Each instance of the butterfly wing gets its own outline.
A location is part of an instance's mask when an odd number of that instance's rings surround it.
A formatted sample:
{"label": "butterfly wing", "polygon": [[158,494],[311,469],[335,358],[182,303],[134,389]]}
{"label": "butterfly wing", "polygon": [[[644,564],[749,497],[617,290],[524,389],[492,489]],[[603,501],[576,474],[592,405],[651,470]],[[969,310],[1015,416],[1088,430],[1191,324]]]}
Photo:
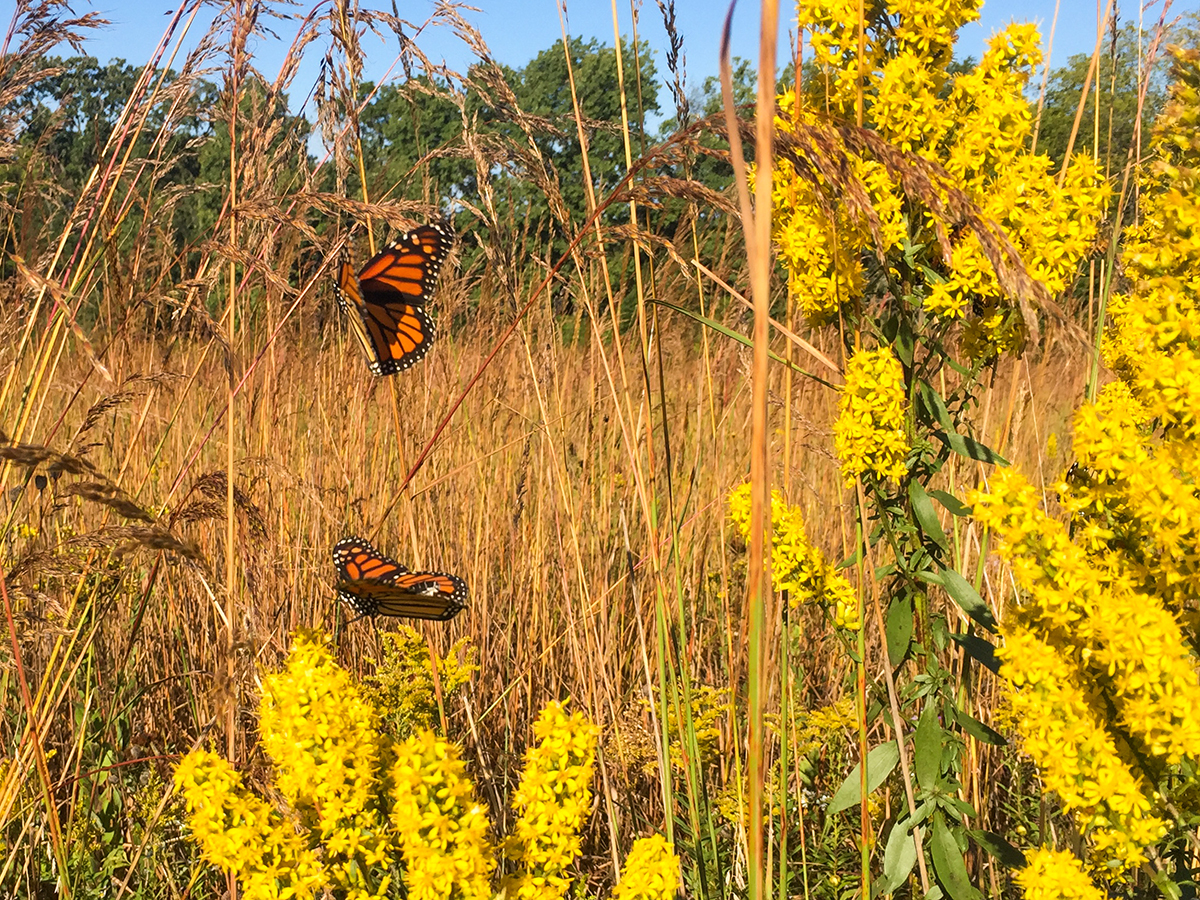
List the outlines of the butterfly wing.
{"label": "butterfly wing", "polygon": [[358,274],[366,294],[377,291],[396,293],[411,304],[425,304],[434,290],[441,266],[453,244],[453,238],[449,231],[440,225],[422,225],[400,236],[389,247],[369,261]]}
{"label": "butterfly wing", "polygon": [[[342,584],[351,584],[369,586],[385,586],[393,577],[408,572],[408,568],[377,551],[372,545],[358,537],[348,537],[338,542],[333,549],[333,560]],[[342,588],[339,583],[338,596],[360,615],[374,615],[376,611],[376,602],[369,590],[354,591]]]}
{"label": "butterfly wing", "polygon": [[385,615],[443,621],[450,619],[464,608],[468,593],[465,583],[455,576],[442,573],[411,572],[401,564],[382,554],[362,538],[350,537],[338,542],[333,549],[333,558],[340,580],[335,586],[339,598],[361,616]]}
{"label": "butterfly wing", "polygon": [[408,368],[427,354],[435,334],[434,324],[424,308],[434,289],[441,265],[453,244],[453,238],[448,230],[439,225],[423,225],[402,235],[390,246],[374,257],[355,276],[344,259],[339,270],[338,293],[343,309],[354,306],[359,322],[351,313],[352,327],[362,325],[356,332],[366,351],[372,372],[379,375],[390,375]]}
{"label": "butterfly wing", "polygon": [[340,597],[361,615],[381,615],[439,621],[447,621],[464,609],[468,593],[465,583],[455,576],[443,573],[425,572],[409,572],[384,582],[364,580],[339,582],[335,587]]}
{"label": "butterfly wing", "polygon": [[376,374],[381,374],[376,347],[368,336],[364,301],[360,283],[344,248],[339,258],[339,273],[335,284],[338,303],[349,322],[351,330],[363,348],[371,369]]}
{"label": "butterfly wing", "polygon": [[333,561],[342,580],[384,580],[396,575],[410,572],[405,566],[379,552],[368,542],[354,535],[340,541],[333,547]]}

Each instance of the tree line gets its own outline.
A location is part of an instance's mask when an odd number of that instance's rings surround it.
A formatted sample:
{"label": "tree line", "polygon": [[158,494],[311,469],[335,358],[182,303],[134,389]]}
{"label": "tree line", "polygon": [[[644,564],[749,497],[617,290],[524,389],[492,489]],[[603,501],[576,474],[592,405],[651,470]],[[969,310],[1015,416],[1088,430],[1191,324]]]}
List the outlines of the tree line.
{"label": "tree line", "polygon": [[[238,101],[280,122],[265,148],[280,195],[300,184],[357,198],[409,201],[439,208],[461,227],[466,210],[486,202],[485,189],[551,258],[563,251],[573,229],[589,214],[589,182],[597,198],[618,183],[626,170],[621,100],[623,96],[633,158],[692,118],[720,111],[720,86],[710,77],[672,110],[663,107],[663,87],[652,53],[644,46],[623,46],[624,85],[619,79],[616,50],[596,40],[570,40],[570,70],[560,43],[542,51],[521,68],[479,62],[458,85],[424,74],[399,83],[359,85],[356,154],[360,152],[367,185],[361,185],[357,166],[315,168],[313,123],[288,111],[288,98],[250,76]],[[11,225],[3,231],[6,270],[13,254],[26,259],[37,254],[35,234],[69,227],[74,206],[94,168],[106,159],[105,148],[138,81],[140,69],[119,59],[103,64],[89,55],[44,59],[46,75],[0,110],[16,139],[0,157],[0,196]],[[197,253],[216,223],[229,181],[230,139],[220,86],[203,80],[189,83],[181,114],[174,94],[150,115],[173,116],[169,133],[161,136],[151,120],[131,155],[150,168],[153,191],[173,193],[168,213],[157,225],[184,278],[188,253]],[[1145,79],[1146,95],[1139,96],[1141,50],[1135,28],[1128,26],[1113,33],[1092,82],[1077,129],[1074,123],[1091,57],[1077,55],[1048,76],[1036,147],[1060,162],[1075,130],[1074,151],[1097,149],[1116,172],[1132,154],[1140,121],[1143,140],[1165,97],[1162,74]],[[730,184],[730,169],[716,158],[699,156],[685,176],[718,192]],[[646,225],[668,235],[681,219],[683,203],[659,205]],[[752,98],[756,75],[749,62],[735,63],[735,97]],[[1195,15],[1176,30],[1179,37],[1195,42]],[[804,70],[801,82],[818,91],[822,79]],[[629,220],[627,207],[609,212],[610,224]],[[793,67],[780,74],[780,88],[795,84]],[[576,115],[577,103],[588,148],[585,162]],[[510,152],[487,155],[489,144],[504,145]],[[701,133],[698,140],[715,146],[716,138]],[[320,232],[327,224],[313,218],[312,227]]]}

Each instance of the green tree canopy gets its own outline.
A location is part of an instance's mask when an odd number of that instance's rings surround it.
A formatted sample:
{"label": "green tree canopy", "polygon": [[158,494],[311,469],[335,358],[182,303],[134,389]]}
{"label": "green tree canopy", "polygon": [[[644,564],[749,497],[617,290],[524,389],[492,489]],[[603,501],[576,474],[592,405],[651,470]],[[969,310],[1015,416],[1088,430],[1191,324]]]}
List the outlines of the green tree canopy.
{"label": "green tree canopy", "polygon": [[134,92],[139,70],[117,58],[102,66],[95,57],[77,56],[68,58],[47,57],[42,61],[46,76],[15,98],[2,113],[16,119],[20,144],[24,146],[39,145],[44,155],[56,161],[68,189],[81,183],[99,159],[122,110]]}
{"label": "green tree canopy", "polygon": [[[1072,151],[1087,150],[1108,161],[1110,171],[1117,172],[1124,166],[1134,140],[1139,114],[1139,34],[1135,25],[1130,24],[1118,30],[1115,39],[1105,42],[1087,97]],[[1090,54],[1077,54],[1069,58],[1066,65],[1051,72],[1038,130],[1037,147],[1060,163],[1065,155],[1091,62]],[[1148,144],[1150,127],[1163,106],[1165,95],[1166,65],[1160,51],[1158,64],[1149,74],[1146,93],[1140,112],[1143,147]],[[1140,48],[1144,57],[1147,39],[1143,33]],[[1097,100],[1101,111],[1097,130]]]}
{"label": "green tree canopy", "polygon": [[[561,43],[542,51],[523,68],[514,69],[486,61],[471,68],[462,87],[421,76],[402,85],[381,87],[360,117],[364,156],[373,195],[433,202],[458,196],[473,204],[479,202],[478,170],[463,141],[464,127],[476,130],[493,148],[506,145],[512,152],[488,156],[496,161],[489,172],[495,194],[511,207],[515,218],[528,220],[532,231],[561,244],[564,230],[552,214],[553,194],[562,196],[558,211],[577,223],[587,215],[587,192],[571,90],[572,75],[584,125],[593,187],[599,194],[615,185],[626,171],[621,124],[621,93],[615,50],[594,40],[570,39],[570,73]],[[639,155],[645,142],[640,120],[658,111],[658,85],[653,61],[645,48],[624,47],[622,57],[634,158]],[[496,75],[504,79],[509,93],[495,90]],[[416,176],[417,162],[429,160]],[[635,76],[640,65],[640,86]]]}
{"label": "green tree canopy", "polygon": [[[473,198],[479,196],[474,162],[466,157],[463,139],[463,115],[453,98],[453,88],[448,83],[421,75],[401,85],[384,85],[376,89],[372,83],[362,84],[361,93],[364,97],[376,92],[374,98],[364,109],[359,119],[364,157],[368,174],[368,194],[373,200],[382,198],[416,200],[434,204],[439,197],[458,194]],[[471,105],[478,108],[477,98]]]}

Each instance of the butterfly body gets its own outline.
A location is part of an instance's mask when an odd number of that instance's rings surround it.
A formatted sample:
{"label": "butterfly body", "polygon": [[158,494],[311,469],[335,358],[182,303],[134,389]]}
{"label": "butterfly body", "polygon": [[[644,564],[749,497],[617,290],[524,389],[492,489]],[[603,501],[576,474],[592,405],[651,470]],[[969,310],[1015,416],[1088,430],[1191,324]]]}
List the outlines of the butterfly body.
{"label": "butterfly body", "polygon": [[396,561],[380,553],[369,543],[357,537],[349,537],[338,542],[333,549],[333,560],[340,578],[335,588],[340,599],[361,616],[385,615],[443,621],[451,619],[463,609],[468,596],[466,584],[456,576],[435,572],[412,572]]}
{"label": "butterfly body", "polygon": [[337,298],[365,352],[372,372],[378,375],[388,375],[405,370],[425,356],[431,347],[435,332],[434,323],[424,308],[435,287],[442,263],[453,244],[453,235],[443,225],[421,225],[402,235],[391,245],[370,259],[356,275],[346,251],[341,254],[336,285]]}

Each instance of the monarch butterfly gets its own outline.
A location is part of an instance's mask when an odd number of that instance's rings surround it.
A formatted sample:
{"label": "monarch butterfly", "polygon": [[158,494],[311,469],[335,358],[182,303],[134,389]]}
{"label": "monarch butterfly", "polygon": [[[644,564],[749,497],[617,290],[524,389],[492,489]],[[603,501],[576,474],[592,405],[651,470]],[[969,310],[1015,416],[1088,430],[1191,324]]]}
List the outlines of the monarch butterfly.
{"label": "monarch butterfly", "polygon": [[361,616],[387,615],[441,621],[447,621],[464,609],[468,593],[466,584],[456,576],[433,572],[411,572],[403,565],[378,552],[371,544],[357,537],[347,537],[333,547],[333,558],[340,580],[335,586],[339,598]]}
{"label": "monarch butterfly", "polygon": [[434,338],[434,324],[424,307],[433,291],[442,263],[453,244],[453,236],[447,228],[433,224],[420,226],[399,236],[395,242],[371,259],[356,275],[345,250],[341,253],[336,290],[339,304],[350,320],[351,327],[365,350],[371,370],[375,375],[389,375],[405,370],[426,355]]}

